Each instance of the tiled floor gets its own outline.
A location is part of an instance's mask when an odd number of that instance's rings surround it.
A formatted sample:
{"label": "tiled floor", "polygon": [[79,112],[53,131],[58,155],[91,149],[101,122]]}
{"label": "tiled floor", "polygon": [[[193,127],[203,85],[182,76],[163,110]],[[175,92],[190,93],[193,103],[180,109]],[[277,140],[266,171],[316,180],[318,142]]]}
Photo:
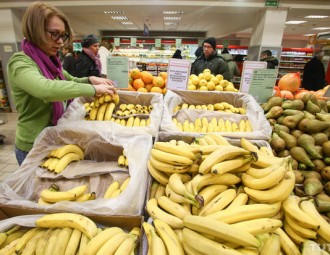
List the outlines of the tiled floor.
{"label": "tiled floor", "polygon": [[4,144],[0,144],[0,181],[2,181],[8,176],[14,172],[18,167],[18,163],[17,163],[14,150],[14,146],[16,126],[18,114],[13,112],[9,113],[0,112],[0,134],[5,136],[4,140]]}

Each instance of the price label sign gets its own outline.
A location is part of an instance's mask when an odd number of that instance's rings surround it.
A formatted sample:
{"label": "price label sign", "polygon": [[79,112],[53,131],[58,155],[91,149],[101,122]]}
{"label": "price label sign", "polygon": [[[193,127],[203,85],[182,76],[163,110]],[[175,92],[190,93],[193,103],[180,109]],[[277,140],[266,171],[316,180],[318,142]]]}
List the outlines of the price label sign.
{"label": "price label sign", "polygon": [[167,89],[182,90],[186,90],[189,78],[190,72],[190,68],[191,64],[189,60],[178,59],[174,59],[172,58],[170,59],[169,59],[167,75]]}
{"label": "price label sign", "polygon": [[252,76],[249,90],[249,94],[253,96],[259,104],[267,102],[267,99],[272,96],[274,87],[275,85],[278,72],[278,69],[256,69],[258,70],[254,70]]}
{"label": "price label sign", "polygon": [[254,70],[257,69],[266,69],[267,67],[267,62],[255,61],[244,61],[243,66],[241,81],[240,86],[240,92],[248,93],[249,91],[251,80],[252,75]]}
{"label": "price label sign", "polygon": [[107,58],[107,77],[115,83],[115,87],[118,88],[128,88],[128,81],[129,83],[128,77],[129,67],[128,69],[129,64],[129,60],[128,57],[123,57],[111,56]]}

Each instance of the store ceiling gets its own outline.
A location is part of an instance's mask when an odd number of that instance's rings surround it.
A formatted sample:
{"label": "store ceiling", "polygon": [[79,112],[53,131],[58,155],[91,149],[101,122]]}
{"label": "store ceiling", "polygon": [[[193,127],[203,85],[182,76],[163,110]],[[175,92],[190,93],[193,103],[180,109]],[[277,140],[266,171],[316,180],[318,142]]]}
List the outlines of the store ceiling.
{"label": "store ceiling", "polygon": [[[172,0],[162,1],[158,0],[130,1],[121,0],[117,1],[110,0],[104,1],[81,1],[77,0],[65,1],[46,1],[60,8],[68,17],[77,37],[92,33],[99,35],[106,33],[111,34],[111,31],[118,31],[124,36],[129,36],[134,31],[140,31],[143,36],[144,23],[148,26],[151,37],[154,31],[163,31],[163,37],[170,34],[174,31],[183,37],[185,32],[205,32],[205,36],[214,36],[217,38],[236,40],[250,37],[255,15],[265,8],[265,0],[227,0],[199,1],[195,0],[185,1]],[[304,20],[308,22],[297,25],[286,25],[284,32],[284,38],[298,40],[307,40],[304,35],[322,32],[329,32],[330,29],[319,31],[311,29],[318,27],[330,27],[330,5],[330,0],[279,0],[279,8],[283,8],[288,9],[287,20]],[[25,9],[34,0],[0,0],[0,9],[13,9],[20,18],[23,14]],[[127,17],[133,24],[125,25],[111,18],[115,14],[105,14],[104,11],[123,11],[123,14],[119,14]],[[329,17],[324,19],[305,19],[306,15],[327,15]],[[164,21],[164,16],[175,16],[182,17],[180,21]],[[183,11],[182,15],[164,15],[162,11]],[[129,30],[134,27],[138,30]]]}

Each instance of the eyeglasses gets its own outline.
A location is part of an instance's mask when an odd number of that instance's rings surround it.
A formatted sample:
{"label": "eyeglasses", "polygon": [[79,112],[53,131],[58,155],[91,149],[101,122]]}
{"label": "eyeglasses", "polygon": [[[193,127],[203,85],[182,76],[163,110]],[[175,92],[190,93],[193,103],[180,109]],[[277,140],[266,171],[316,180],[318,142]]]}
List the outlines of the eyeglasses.
{"label": "eyeglasses", "polygon": [[211,46],[203,46],[204,49],[210,49],[214,47]]}
{"label": "eyeglasses", "polygon": [[69,34],[68,33],[60,34],[61,33],[46,30],[44,31],[48,32],[51,36],[52,40],[54,40],[56,42],[61,38],[64,44],[69,38]]}

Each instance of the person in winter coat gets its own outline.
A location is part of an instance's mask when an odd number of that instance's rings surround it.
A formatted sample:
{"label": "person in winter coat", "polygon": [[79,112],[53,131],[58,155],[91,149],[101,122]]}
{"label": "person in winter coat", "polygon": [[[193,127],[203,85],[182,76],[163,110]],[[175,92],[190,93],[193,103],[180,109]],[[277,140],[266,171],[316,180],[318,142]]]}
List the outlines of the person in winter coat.
{"label": "person in winter coat", "polygon": [[230,81],[232,81],[234,78],[234,76],[240,76],[240,72],[237,65],[232,56],[229,52],[227,48],[224,48],[221,54],[221,55],[226,61],[229,68],[230,77]]}
{"label": "person in winter coat", "polygon": [[325,68],[322,62],[322,59],[324,55],[324,51],[322,50],[318,50],[320,51],[316,51],[314,56],[310,61],[305,64],[303,72],[302,87],[308,90],[313,90],[315,91],[323,88],[326,86],[325,75]]}
{"label": "person in winter coat", "polygon": [[173,55],[172,58],[181,59],[182,59],[181,50],[177,49]]}
{"label": "person in winter coat", "polygon": [[87,96],[95,96],[105,94],[116,95],[116,90],[112,81],[94,76],[79,78],[72,76],[62,68],[61,61],[56,55],[64,43],[70,43],[73,39],[73,32],[67,19],[61,11],[54,7],[44,3],[39,2],[35,2],[28,7],[22,19],[22,33],[24,36],[22,43],[22,51],[13,54],[9,60],[7,69],[8,77],[8,84],[11,89],[12,97],[19,115],[15,138],[15,155],[20,166],[33,147],[34,141],[43,130],[48,127],[57,125],[57,122],[64,112],[67,106],[68,100],[78,97]]}
{"label": "person in winter coat", "polygon": [[62,64],[63,69],[67,71],[69,74],[74,76],[75,67],[75,63],[76,59],[75,59],[72,45],[67,45],[63,47],[62,48],[62,53],[64,58]]}
{"label": "person in winter coat", "polygon": [[213,37],[211,37],[204,40],[202,47],[203,45],[203,52],[195,61],[192,67],[191,73],[197,75],[198,75],[204,71],[205,69],[209,69],[213,75],[222,74],[224,78],[225,79],[229,81],[230,79],[230,75],[228,66],[226,62],[222,57],[217,54],[216,47],[216,39]]}
{"label": "person in winter coat", "polygon": [[80,77],[93,76],[101,77],[101,72],[102,66],[98,52],[99,50],[99,45],[98,40],[96,36],[92,34],[89,34],[83,39],[81,43],[83,52],[82,50],[81,55],[80,53],[76,62],[75,73],[76,77]]}
{"label": "person in winter coat", "polygon": [[266,61],[267,63],[267,69],[273,69],[277,68],[277,67],[279,64],[279,62],[277,58],[273,56],[272,57],[272,52],[270,50],[266,50],[262,52],[261,51],[260,57],[260,61]]}

